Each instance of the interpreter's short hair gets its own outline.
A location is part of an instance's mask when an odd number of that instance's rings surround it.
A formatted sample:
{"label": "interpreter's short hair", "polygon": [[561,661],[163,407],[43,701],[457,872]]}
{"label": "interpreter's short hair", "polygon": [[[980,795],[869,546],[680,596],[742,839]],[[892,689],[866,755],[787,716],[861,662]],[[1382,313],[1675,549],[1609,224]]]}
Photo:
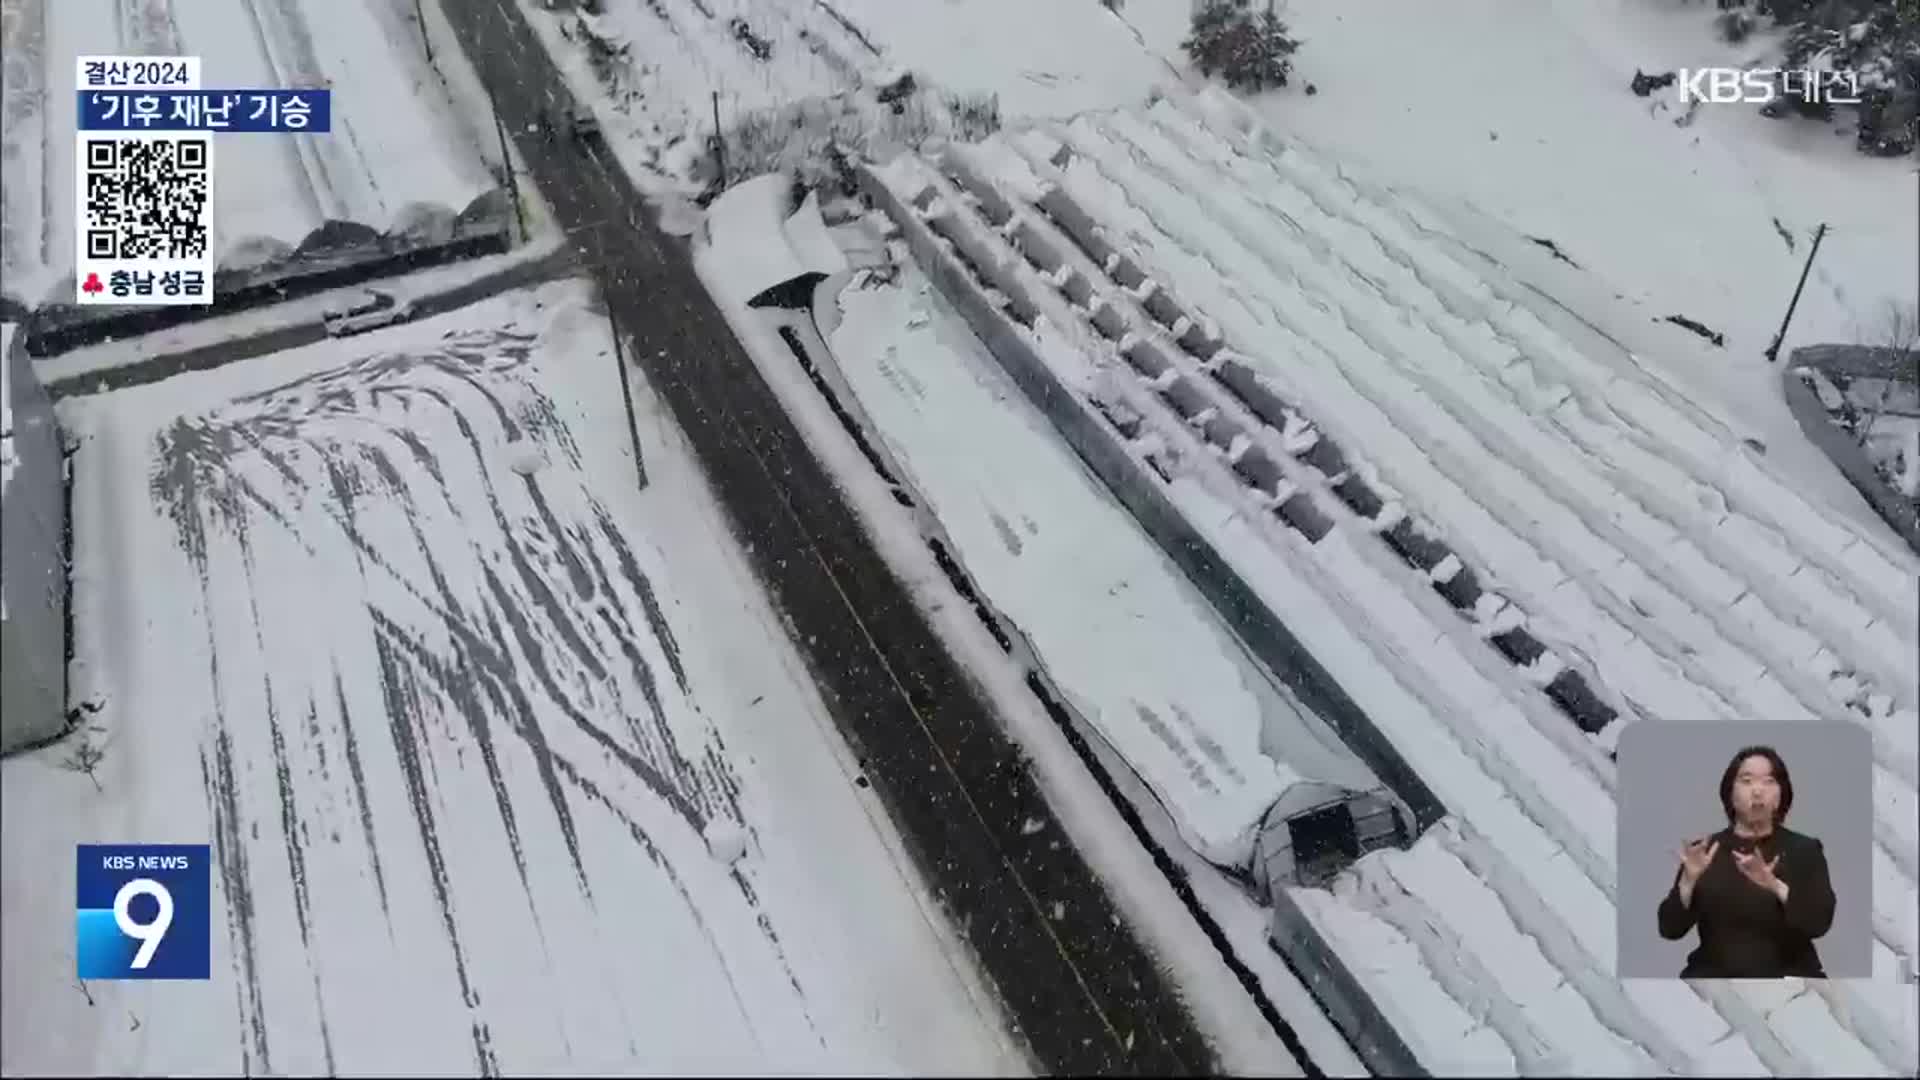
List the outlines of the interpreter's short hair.
{"label": "interpreter's short hair", "polygon": [[1732,757],[1723,773],[1719,788],[1720,800],[1729,825],[1735,822],[1735,813],[1732,801],[1733,788],[1741,765],[1751,757],[1762,757],[1769,762],[1773,776],[1780,790],[1780,799],[1774,815],[1774,824],[1778,826],[1784,822],[1793,803],[1794,790],[1788,767],[1778,752],[1770,746],[1756,745],[1742,748]]}

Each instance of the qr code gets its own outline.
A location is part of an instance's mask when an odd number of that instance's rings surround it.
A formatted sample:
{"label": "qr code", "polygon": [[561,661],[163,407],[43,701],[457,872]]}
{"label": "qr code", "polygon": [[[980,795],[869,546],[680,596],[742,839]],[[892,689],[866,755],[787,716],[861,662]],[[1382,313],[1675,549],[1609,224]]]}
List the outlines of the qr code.
{"label": "qr code", "polygon": [[87,140],[84,171],[84,224],[87,258],[103,260],[166,259],[181,260],[206,258],[208,239],[209,158],[207,138],[155,137]]}

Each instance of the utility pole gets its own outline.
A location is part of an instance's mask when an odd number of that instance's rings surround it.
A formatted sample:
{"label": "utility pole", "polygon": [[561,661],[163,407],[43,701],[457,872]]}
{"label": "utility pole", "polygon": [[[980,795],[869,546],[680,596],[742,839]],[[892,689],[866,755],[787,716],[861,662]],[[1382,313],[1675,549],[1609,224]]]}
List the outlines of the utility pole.
{"label": "utility pole", "polygon": [[522,241],[527,237],[527,224],[509,148],[508,140],[491,85],[486,83],[486,89],[500,147],[500,162],[514,207],[515,219]]}
{"label": "utility pole", "polygon": [[1825,223],[1821,223],[1817,229],[1805,264],[1778,332],[1766,351],[1766,357],[1770,364],[1776,361],[1793,314],[1796,308],[1807,278],[1821,242],[1828,228]]}
{"label": "utility pole", "polygon": [[423,0],[415,0],[416,16],[420,29],[426,58],[430,66],[435,64],[430,38],[424,17]]}
{"label": "utility pole", "polygon": [[727,172],[725,158],[724,136],[721,128],[717,89],[711,93],[712,110],[714,129],[714,142],[719,188],[725,189]]}
{"label": "utility pole", "polygon": [[644,490],[648,484],[629,374],[621,343],[621,335],[614,313],[614,299],[611,293],[611,284],[602,269],[599,276],[602,301],[606,306],[614,357],[629,426],[634,459],[640,489]]}

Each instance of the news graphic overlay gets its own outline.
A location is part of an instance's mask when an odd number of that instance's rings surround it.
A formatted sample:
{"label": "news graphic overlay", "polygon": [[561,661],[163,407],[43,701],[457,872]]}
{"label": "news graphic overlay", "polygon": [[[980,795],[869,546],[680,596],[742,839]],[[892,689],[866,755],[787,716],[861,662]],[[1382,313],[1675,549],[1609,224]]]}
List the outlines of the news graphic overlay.
{"label": "news graphic overlay", "polygon": [[76,955],[79,980],[161,979],[202,980],[210,978],[211,910],[209,845],[78,845],[76,872]]}
{"label": "news graphic overlay", "polygon": [[1864,726],[1786,721],[1662,721],[1633,723],[1622,732],[1617,749],[1617,971],[1622,978],[1666,979],[1785,978],[1873,978],[1874,759],[1871,734]]}
{"label": "news graphic overlay", "polygon": [[213,302],[213,233],[214,135],[221,132],[252,135],[324,133],[330,130],[330,92],[323,89],[201,90],[199,58],[84,56],[77,60],[76,303],[83,305],[204,305]]}
{"label": "news graphic overlay", "polygon": [[81,305],[202,304],[211,302],[212,262],[210,249],[212,152],[210,137],[98,129],[88,123],[88,102],[97,95],[113,94],[159,101],[158,95],[198,89],[201,62],[195,57],[81,56],[76,62],[76,85],[80,100],[75,177],[76,303]]}

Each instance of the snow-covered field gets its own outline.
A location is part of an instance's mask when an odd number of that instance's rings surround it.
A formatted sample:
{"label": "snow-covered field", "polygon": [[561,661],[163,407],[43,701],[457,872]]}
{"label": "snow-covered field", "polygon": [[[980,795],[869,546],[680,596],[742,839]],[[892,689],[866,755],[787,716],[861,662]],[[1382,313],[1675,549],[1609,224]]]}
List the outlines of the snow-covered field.
{"label": "snow-covered field", "polygon": [[[1889,974],[1915,952],[1914,558],[1873,531],[1821,513],[1711,414],[1692,409],[1604,335],[1529,295],[1479,255],[1492,241],[1303,149],[1247,136],[1232,105],[1177,96],[1146,110],[1090,114],[956,150],[940,163],[897,162],[885,176],[916,221],[965,254],[1064,385],[1123,420],[1115,434],[1169,477],[1168,492],[1372,715],[1453,811],[1465,876],[1396,855],[1367,861],[1351,894],[1371,898],[1379,913],[1325,919],[1330,936],[1414,933],[1398,954],[1428,957],[1439,985],[1495,1030],[1510,1058],[1471,1056],[1475,1065],[1534,1071],[1543,1060],[1608,1070],[1644,1054],[1665,1068],[1912,1070],[1916,1037],[1911,988],[1882,982],[1775,1000],[1767,990],[1618,983],[1612,970],[1612,739],[1623,722],[1763,715],[1864,725],[1876,735],[1876,969]],[[1389,883],[1479,879],[1514,921],[1476,950],[1489,977],[1463,976],[1450,959],[1487,903],[1448,887]],[[1570,1011],[1536,999],[1513,943],[1532,938],[1581,998]],[[1577,671],[1609,711],[1584,713],[1546,691],[1564,672]],[[1465,572],[1479,595],[1448,603],[1440,590]],[[1449,1045],[1445,1022],[1410,1039],[1436,1053]],[[1422,545],[1381,539],[1411,521]],[[1502,639],[1524,629],[1536,643],[1529,656]],[[1422,983],[1389,971],[1377,989]]]}
{"label": "snow-covered field", "polygon": [[[973,82],[955,88],[927,81],[928,72],[898,65],[839,4],[825,0],[789,4],[772,0],[603,0],[598,16],[575,10],[548,11],[538,0],[517,0],[523,12],[581,99],[594,103],[603,129],[632,180],[674,209],[712,182],[717,167],[708,142],[717,122],[726,135],[726,170],[733,179],[781,170],[825,177],[830,145],[851,155],[892,153],[930,138],[984,134],[996,124],[1002,88]],[[888,89],[906,92],[896,103],[879,100]]]}
{"label": "snow-covered field", "polygon": [[895,0],[825,0],[894,62],[924,73],[955,91],[996,94],[1008,116],[1061,116],[1089,109],[1138,101],[1170,73],[1128,27],[1109,16],[1097,0],[1066,0],[1039,4],[1018,0],[967,0],[963,3],[899,2]]}
{"label": "snow-covered field", "polygon": [[[5,1069],[12,1072],[765,1072],[1017,1072],[1025,1066],[906,861],[663,413],[636,378],[643,461],[636,463],[603,320],[578,282],[507,295],[441,318],[66,404],[76,435],[76,697],[105,703],[82,736],[102,753],[91,775],[71,770],[74,742],[4,763]],[[88,841],[213,842],[216,851],[214,977],[208,984],[72,983],[71,848]]]}
{"label": "snow-covered field", "polygon": [[[1685,124],[1673,89],[1640,99],[1626,89],[1634,73],[1717,66],[1760,67],[1776,36],[1762,33],[1737,46],[1722,42],[1711,27],[1715,6],[1683,0],[1555,0],[1521,5],[1488,0],[1433,5],[1401,0],[1292,0],[1284,6],[1289,26],[1306,42],[1296,56],[1296,87],[1262,97],[1255,105],[1277,131],[1424,191],[1466,199],[1519,232],[1555,242],[1596,286],[1627,299],[1677,376],[1707,401],[1721,403],[1761,430],[1770,448],[1803,444],[1762,354],[1778,328],[1818,223],[1830,225],[1781,356],[1798,344],[1869,342],[1884,331],[1888,303],[1911,305],[1920,293],[1920,226],[1913,159],[1875,160],[1857,154],[1844,126],[1763,118],[1751,105],[1705,105]],[[1119,14],[1157,54],[1177,60],[1191,0],[1126,0]],[[1726,348],[1711,348],[1684,330],[1652,320],[1683,314],[1725,334]],[[1299,92],[1306,81],[1318,86],[1313,98]]]}
{"label": "snow-covered field", "polygon": [[536,0],[517,0],[522,11],[572,82],[586,100],[597,100],[602,124],[632,176],[652,188],[682,179],[692,158],[703,155],[712,130],[716,95],[721,122],[730,126],[746,114],[767,111],[861,86],[863,66],[875,63],[873,54],[821,5],[780,3],[776,0],[606,0],[598,17],[575,11],[549,12]]}
{"label": "snow-covered field", "polygon": [[4,0],[0,20],[5,29],[6,135],[0,151],[7,168],[3,257],[9,295],[37,304],[71,267],[74,175],[74,57],[87,53],[200,56],[203,88],[326,87],[332,92],[332,130],[328,134],[230,137],[220,141],[214,180],[215,259],[223,266],[244,266],[290,252],[328,221],[353,222],[381,232],[406,228],[432,214],[457,214],[492,187],[469,125],[454,113],[445,88],[426,63],[412,5],[404,0],[139,0]]}

